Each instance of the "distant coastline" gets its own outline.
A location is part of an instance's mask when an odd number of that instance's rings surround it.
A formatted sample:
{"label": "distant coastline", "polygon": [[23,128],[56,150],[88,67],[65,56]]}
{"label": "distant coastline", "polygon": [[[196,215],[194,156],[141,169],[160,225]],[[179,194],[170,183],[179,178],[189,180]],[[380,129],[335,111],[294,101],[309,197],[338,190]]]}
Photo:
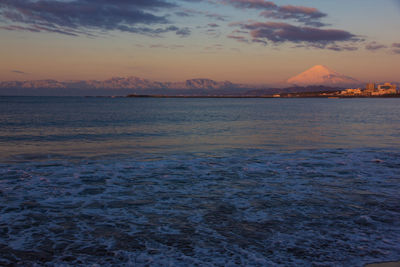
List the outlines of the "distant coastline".
{"label": "distant coastline", "polygon": [[[312,92],[308,93],[300,93],[280,94],[279,96],[275,95],[150,95],[152,94],[146,95],[140,95],[132,94],[125,96],[128,98],[332,98],[340,99],[343,98],[400,98],[400,94],[375,95],[343,95],[337,94],[334,95],[316,92]],[[122,96],[108,96],[113,98],[120,97],[124,97]]]}
{"label": "distant coastline", "polygon": [[347,89],[343,90],[339,89],[334,90],[325,88],[323,89],[310,91],[304,90],[300,90],[300,88],[287,88],[285,93],[284,89],[280,92],[273,92],[267,93],[261,90],[248,91],[241,94],[226,94],[222,95],[216,94],[198,95],[194,94],[190,95],[179,94],[181,95],[135,94],[130,94],[126,97],[148,97],[163,98],[167,97],[182,98],[383,98],[381,97],[390,98],[395,98],[400,97],[400,91],[397,90],[397,86],[391,83],[387,83],[376,86],[375,83],[368,83],[365,89],[358,88],[354,89]]}

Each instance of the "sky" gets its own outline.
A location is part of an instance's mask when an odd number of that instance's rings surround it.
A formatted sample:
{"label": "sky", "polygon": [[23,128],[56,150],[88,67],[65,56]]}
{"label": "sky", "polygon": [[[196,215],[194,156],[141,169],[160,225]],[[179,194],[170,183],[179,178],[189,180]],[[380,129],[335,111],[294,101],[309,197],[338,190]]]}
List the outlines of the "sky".
{"label": "sky", "polygon": [[113,77],[135,76],[158,81],[181,81],[194,78],[208,78],[220,81],[227,80],[238,83],[263,84],[279,83],[315,65],[325,65],[338,72],[363,81],[400,81],[400,0],[277,0],[273,1],[259,0],[0,0],[0,81],[50,79],[61,80],[104,80]]}

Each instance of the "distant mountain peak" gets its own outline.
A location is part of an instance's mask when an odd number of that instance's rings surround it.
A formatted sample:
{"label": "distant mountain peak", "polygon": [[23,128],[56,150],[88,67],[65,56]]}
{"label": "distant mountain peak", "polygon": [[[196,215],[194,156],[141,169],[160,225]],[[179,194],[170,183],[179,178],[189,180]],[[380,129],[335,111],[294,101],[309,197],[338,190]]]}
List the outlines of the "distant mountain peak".
{"label": "distant mountain peak", "polygon": [[314,66],[307,71],[309,71],[313,72],[328,73],[338,73],[336,72],[324,65],[316,65]]}
{"label": "distant mountain peak", "polygon": [[317,65],[287,80],[287,83],[295,85],[299,85],[303,86],[314,85],[337,86],[349,86],[359,84],[361,83],[359,81],[351,77],[343,75],[323,65]]}

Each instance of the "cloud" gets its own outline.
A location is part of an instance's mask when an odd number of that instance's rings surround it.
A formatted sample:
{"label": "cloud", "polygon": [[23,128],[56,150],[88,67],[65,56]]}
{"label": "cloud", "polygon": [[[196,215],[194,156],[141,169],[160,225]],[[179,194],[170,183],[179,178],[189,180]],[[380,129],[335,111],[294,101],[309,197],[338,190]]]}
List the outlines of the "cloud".
{"label": "cloud", "polygon": [[366,49],[373,52],[384,49],[389,52],[391,51],[392,53],[396,54],[400,54],[400,43],[393,43],[390,46],[378,43],[374,41],[375,42],[371,42],[366,45],[365,48]]}
{"label": "cloud", "polygon": [[28,74],[28,73],[18,70],[11,70],[11,72],[24,75],[27,74]]}
{"label": "cloud", "polygon": [[368,43],[365,47],[365,49],[366,49],[370,51],[376,51],[387,48],[387,46],[386,45],[380,44],[376,42],[372,42]]}
{"label": "cloud", "polygon": [[190,29],[186,27],[184,28],[183,28],[176,30],[176,34],[182,37],[186,37],[190,35],[191,33]]}
{"label": "cloud", "polygon": [[[20,31],[39,32],[43,32],[41,31],[48,32],[57,33],[72,36],[78,36],[78,31],[72,31],[74,30],[66,31],[60,30],[58,29],[45,27],[43,26],[35,25],[26,27],[17,25],[11,25],[7,26],[0,26],[0,30],[1,29],[12,31]],[[87,35],[90,35],[88,32]]]}
{"label": "cloud", "polygon": [[400,54],[400,43],[393,43],[392,46],[392,53],[396,54]]}
{"label": "cloud", "polygon": [[215,23],[209,23],[208,26],[212,28],[216,28],[220,26],[219,25]]}
{"label": "cloud", "polygon": [[325,49],[336,51],[355,51],[359,49],[357,46],[345,45],[332,44],[325,47],[324,46],[320,47],[322,49],[327,48]]}
{"label": "cloud", "polygon": [[190,17],[190,13],[189,12],[181,11],[177,11],[179,12],[175,12],[175,15],[179,17]]}
{"label": "cloud", "polygon": [[215,44],[210,46],[204,47],[204,50],[211,51],[219,51],[224,49],[224,46],[221,44]]}
{"label": "cloud", "polygon": [[139,34],[148,35],[156,37],[159,36],[164,33],[170,32],[174,32],[178,35],[182,37],[186,37],[186,36],[190,35],[191,32],[189,28],[179,28],[175,26],[172,25],[167,27],[162,28],[138,27],[129,27],[124,25],[120,25],[117,29],[124,32],[136,33]]}
{"label": "cloud", "polygon": [[359,47],[357,46],[346,44],[342,45],[334,43],[335,44],[328,44],[330,45],[324,44],[315,43],[311,44],[310,43],[308,44],[299,44],[294,46],[293,48],[297,48],[316,49],[325,49],[334,51],[338,52],[345,51],[355,51],[359,49]]}
{"label": "cloud", "polygon": [[255,38],[264,38],[276,43],[289,41],[290,42],[321,42],[321,43],[337,41],[348,41],[353,39],[356,37],[354,35],[346,31],[333,29],[322,29],[309,27],[305,27],[297,26],[286,23],[281,23],[269,22],[263,23],[255,22],[257,23],[247,24],[243,26],[246,29],[251,30],[251,35]]}
{"label": "cloud", "polygon": [[[249,31],[241,30],[235,30],[231,33],[240,34],[249,34]],[[234,24],[230,25],[233,26],[233,25]]]}
{"label": "cloud", "polygon": [[249,30],[252,42],[269,41],[275,44],[282,43],[291,43],[302,44],[306,46],[320,48],[324,48],[336,51],[351,50],[355,50],[356,46],[341,46],[336,43],[339,42],[352,42],[352,43],[360,41],[356,36],[349,32],[343,30],[331,29],[323,29],[305,26],[297,26],[286,23],[266,22],[265,23],[259,22],[253,22],[248,24],[242,23],[243,24],[237,23],[231,25],[239,26],[245,30]]}
{"label": "cloud", "polygon": [[241,8],[243,9],[247,8],[258,9],[269,9],[276,8],[277,6],[274,2],[270,1],[258,0],[223,0],[223,3],[230,4],[237,8]]}
{"label": "cloud", "polygon": [[259,0],[222,0],[222,3],[229,4],[237,8],[246,9],[255,9],[262,10],[260,16],[273,19],[286,20],[293,20],[304,24],[308,26],[321,27],[327,25],[320,20],[328,15],[312,7],[298,6],[288,5],[280,6],[271,1]]}
{"label": "cloud", "polygon": [[268,42],[262,39],[254,38],[252,40],[253,43],[261,43],[259,44],[267,45],[268,43]]}
{"label": "cloud", "polygon": [[205,16],[208,18],[209,18],[221,21],[226,21],[227,16],[222,15],[214,13],[205,12]]}
{"label": "cloud", "polygon": [[148,47],[150,48],[157,48],[170,49],[174,49],[183,48],[184,46],[185,45],[174,44],[170,45],[160,44],[153,44]]}
{"label": "cloud", "polygon": [[305,25],[319,27],[327,25],[321,22],[320,23],[320,19],[325,17],[328,15],[315,8],[300,6],[296,6],[288,5],[286,6],[280,6],[273,10],[267,10],[260,13],[261,16],[268,18],[287,20],[289,19],[294,20],[298,22],[304,23]]}
{"label": "cloud", "polygon": [[177,6],[165,0],[82,0],[63,1],[59,0],[54,1],[44,0],[0,0],[0,18],[11,23],[11,25],[3,26],[2,29],[15,30],[25,30],[35,32],[52,32],[74,36],[84,34],[90,35],[92,31],[100,32],[116,30],[128,32],[152,35],[163,32],[172,31],[179,35],[185,34],[189,31],[172,26],[153,28],[150,26],[170,23],[165,15],[159,15],[160,11],[164,11]]}
{"label": "cloud", "polygon": [[208,28],[203,32],[207,35],[211,37],[217,38],[221,36],[221,31],[216,28]]}
{"label": "cloud", "polygon": [[230,35],[226,36],[231,39],[233,39],[237,41],[245,43],[249,43],[250,41],[244,36]]}
{"label": "cloud", "polygon": [[227,17],[228,16],[220,15],[222,14],[213,13],[208,11],[204,11],[192,9],[182,9],[174,14],[180,17],[190,17],[194,15],[201,15],[211,19],[213,19],[221,21],[225,21]]}

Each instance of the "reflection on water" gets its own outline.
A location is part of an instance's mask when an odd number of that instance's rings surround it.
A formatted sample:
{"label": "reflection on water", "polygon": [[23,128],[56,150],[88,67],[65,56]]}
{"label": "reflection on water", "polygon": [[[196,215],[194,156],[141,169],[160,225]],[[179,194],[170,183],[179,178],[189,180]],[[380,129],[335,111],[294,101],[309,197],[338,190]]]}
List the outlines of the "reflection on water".
{"label": "reflection on water", "polygon": [[96,264],[106,266],[360,266],[368,262],[397,260],[400,253],[400,186],[399,107],[396,99],[131,99],[81,98],[22,98],[0,98],[0,265],[42,266],[84,266]]}

